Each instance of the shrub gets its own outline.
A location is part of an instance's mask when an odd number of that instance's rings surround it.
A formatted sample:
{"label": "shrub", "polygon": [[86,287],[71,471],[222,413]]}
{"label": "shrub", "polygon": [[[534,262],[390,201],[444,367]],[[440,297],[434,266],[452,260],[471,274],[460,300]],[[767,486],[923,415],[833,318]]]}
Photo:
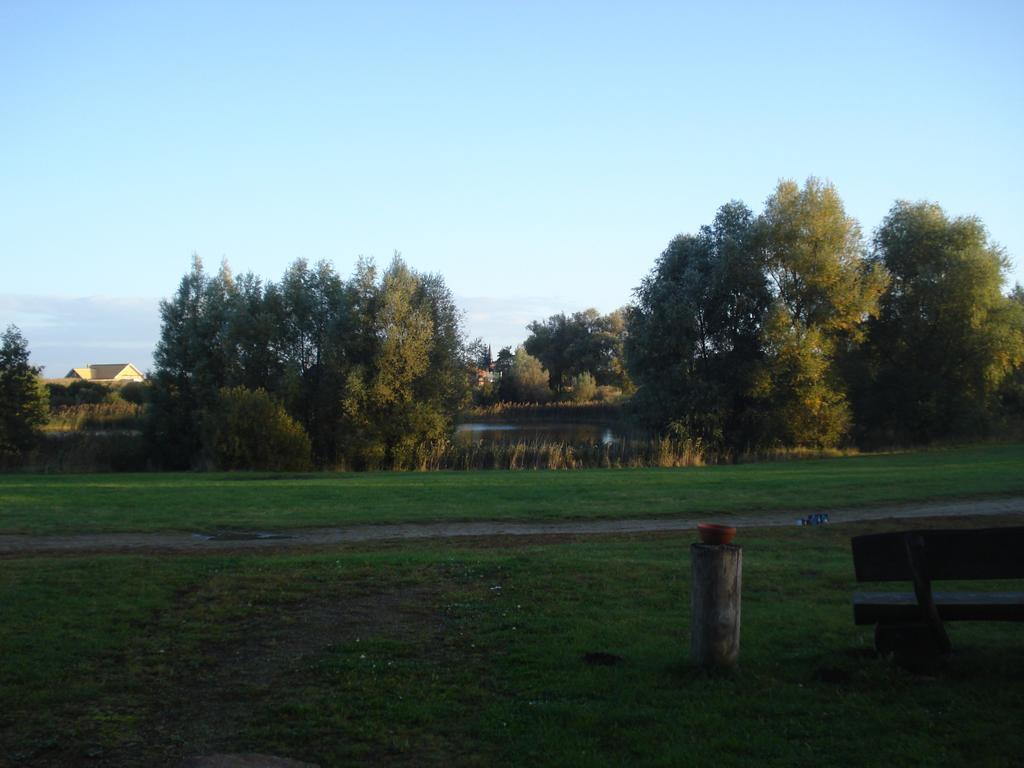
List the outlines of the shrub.
{"label": "shrub", "polygon": [[50,409],[82,405],[93,405],[109,402],[112,394],[111,387],[86,380],[75,380],[66,385],[58,383],[50,383],[46,384],[49,394]]}
{"label": "shrub", "polygon": [[213,467],[222,470],[241,470],[300,471],[311,467],[311,446],[309,437],[301,425],[289,416],[281,405],[262,389],[251,390],[244,387],[221,388],[216,409],[206,413],[204,419],[204,446],[207,457]]}
{"label": "shrub", "polygon": [[145,405],[149,398],[149,386],[143,382],[132,381],[121,386],[119,390],[120,397],[127,402],[140,406]]}
{"label": "shrub", "polygon": [[573,401],[580,403],[589,402],[595,399],[597,392],[597,386],[594,377],[588,372],[583,372],[577,376],[573,377],[571,381]]}

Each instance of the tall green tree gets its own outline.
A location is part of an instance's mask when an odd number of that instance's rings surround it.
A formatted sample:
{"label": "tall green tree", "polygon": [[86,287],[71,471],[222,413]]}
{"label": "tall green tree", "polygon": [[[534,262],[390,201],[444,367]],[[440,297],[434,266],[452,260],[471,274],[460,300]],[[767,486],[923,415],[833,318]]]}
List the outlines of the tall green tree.
{"label": "tall green tree", "polygon": [[236,383],[251,390],[263,388],[283,396],[283,384],[287,368],[282,350],[284,345],[285,314],[282,300],[276,285],[271,282],[266,284],[257,276],[250,272],[235,278],[235,289],[228,322],[228,331],[231,345],[234,350],[237,368]]}
{"label": "tall green tree", "polygon": [[859,397],[859,418],[878,441],[925,441],[947,436],[975,434],[992,424],[996,396],[1001,384],[1024,360],[1024,305],[1002,294],[1010,265],[1005,253],[991,242],[981,221],[973,217],[949,218],[937,204],[900,202],[894,205],[875,235],[872,261],[892,274],[892,284],[882,297],[880,315],[870,323],[865,358],[868,384]]}
{"label": "tall green tree", "polygon": [[377,284],[364,284],[369,337],[369,354],[349,371],[342,405],[345,417],[343,425],[349,460],[359,467],[407,468],[417,465],[417,455],[429,445],[438,443],[450,436],[457,410],[468,401],[469,388],[465,373],[464,339],[459,313],[447,288],[438,276],[421,275],[412,270],[397,255]]}
{"label": "tall green tree", "polygon": [[834,186],[810,177],[802,188],[792,181],[781,181],[758,222],[758,236],[774,301],[763,330],[763,363],[752,392],[761,400],[769,416],[771,434],[782,444],[800,446],[832,446],[842,440],[849,430],[852,417],[844,381],[838,363],[841,356],[862,341],[866,320],[878,313],[878,301],[889,280],[883,265],[867,261],[859,224],[847,214]]}
{"label": "tall green tree", "polygon": [[[1018,430],[1024,429],[1024,360],[1018,360],[1009,375],[1004,378],[999,388],[1000,411],[1003,418],[1009,422],[1008,426]],[[1010,293],[1009,298],[1012,304],[1011,309],[1013,320],[1017,327],[1020,335],[1024,336],[1024,288],[1018,283]]]}
{"label": "tall green tree", "polygon": [[495,372],[501,377],[508,373],[514,360],[514,354],[510,346],[506,346],[500,349],[495,359]]}
{"label": "tall green tree", "polygon": [[33,446],[39,434],[39,429],[46,423],[48,414],[47,393],[39,377],[41,368],[30,365],[28,343],[14,324],[8,326],[0,340],[0,464],[15,463]]}
{"label": "tall green tree", "polygon": [[629,310],[625,354],[630,373],[638,388],[633,400],[641,416],[654,427],[701,440],[717,447],[741,448],[760,441],[761,420],[753,408],[752,388],[754,374],[763,361],[761,338],[763,322],[772,300],[757,240],[757,229],[753,213],[738,201],[720,207],[713,224],[702,228],[697,235],[681,235],[673,239],[637,290],[635,303]]}
{"label": "tall green tree", "polygon": [[339,453],[338,430],[340,419],[339,405],[347,371],[345,330],[348,326],[348,299],[343,281],[329,262],[321,261],[314,265],[300,259],[292,264],[270,294],[275,301],[281,322],[277,336],[278,351],[282,373],[276,392],[292,415],[300,421],[310,436],[316,461],[321,465],[336,462]]}
{"label": "tall green tree", "polygon": [[223,381],[211,378],[211,372],[216,368],[208,362],[211,343],[209,336],[210,325],[204,318],[208,279],[199,256],[193,253],[191,269],[181,280],[174,297],[160,302],[161,332],[154,353],[154,372],[152,378],[152,405],[145,431],[152,455],[161,466],[168,468],[187,468],[199,462],[202,450],[200,414],[215,404]]}

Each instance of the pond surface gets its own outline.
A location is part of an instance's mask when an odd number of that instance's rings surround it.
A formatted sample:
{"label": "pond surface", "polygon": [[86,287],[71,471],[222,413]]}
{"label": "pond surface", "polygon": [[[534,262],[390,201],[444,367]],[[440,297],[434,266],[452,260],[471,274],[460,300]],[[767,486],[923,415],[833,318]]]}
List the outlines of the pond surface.
{"label": "pond surface", "polygon": [[538,421],[534,422],[473,422],[457,425],[454,438],[456,443],[464,444],[482,441],[500,443],[532,442],[545,441],[578,444],[582,443],[610,445],[630,436],[618,425],[595,423],[579,423],[555,421]]}

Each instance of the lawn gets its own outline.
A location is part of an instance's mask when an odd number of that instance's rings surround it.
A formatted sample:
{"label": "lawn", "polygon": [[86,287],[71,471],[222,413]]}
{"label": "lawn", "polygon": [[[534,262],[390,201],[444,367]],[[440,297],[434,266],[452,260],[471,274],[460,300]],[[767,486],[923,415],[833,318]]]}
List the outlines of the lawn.
{"label": "lawn", "polygon": [[[300,553],[28,558],[0,560],[0,765],[174,766],[185,754],[260,751],[330,765],[579,765],[1017,766],[1024,752],[1024,635],[1021,625],[965,624],[950,627],[956,654],[947,669],[925,676],[904,672],[871,652],[871,629],[852,625],[850,535],[901,526],[890,522],[809,528],[744,529],[738,542],[745,548],[741,669],[732,677],[709,676],[688,665],[688,534],[357,545]],[[587,664],[588,652],[611,654],[622,660],[611,666]],[[1022,524],[1019,518],[985,519],[984,525]]]}
{"label": "lawn", "polygon": [[676,515],[699,512],[720,515],[778,510],[796,510],[906,502],[945,498],[1024,493],[1024,445],[1001,445],[827,459],[698,468],[555,471],[489,471],[418,473],[327,473],[288,476],[247,473],[163,473],[84,475],[0,474],[0,533],[56,533],[254,528],[265,530],[358,523],[478,520],[552,520]]}

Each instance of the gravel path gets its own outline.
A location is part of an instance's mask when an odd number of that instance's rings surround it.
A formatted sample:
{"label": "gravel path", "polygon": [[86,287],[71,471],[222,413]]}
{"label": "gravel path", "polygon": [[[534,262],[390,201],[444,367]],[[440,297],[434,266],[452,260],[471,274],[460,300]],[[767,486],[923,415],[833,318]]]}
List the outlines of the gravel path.
{"label": "gravel path", "polygon": [[893,518],[948,517],[972,515],[1024,515],[1024,496],[996,499],[947,501],[859,508],[811,510],[766,513],[755,515],[706,515],[666,518],[562,521],[558,522],[509,522],[493,521],[359,525],[330,528],[312,528],[272,531],[207,531],[188,533],[107,533],[58,536],[0,535],[0,556],[17,556],[50,553],[155,551],[195,553],[222,550],[306,547],[373,541],[470,537],[567,535],[580,536],[604,534],[681,531],[694,529],[698,521],[719,521],[742,527],[755,527],[793,525],[797,518],[815,512],[828,512],[832,524]]}

